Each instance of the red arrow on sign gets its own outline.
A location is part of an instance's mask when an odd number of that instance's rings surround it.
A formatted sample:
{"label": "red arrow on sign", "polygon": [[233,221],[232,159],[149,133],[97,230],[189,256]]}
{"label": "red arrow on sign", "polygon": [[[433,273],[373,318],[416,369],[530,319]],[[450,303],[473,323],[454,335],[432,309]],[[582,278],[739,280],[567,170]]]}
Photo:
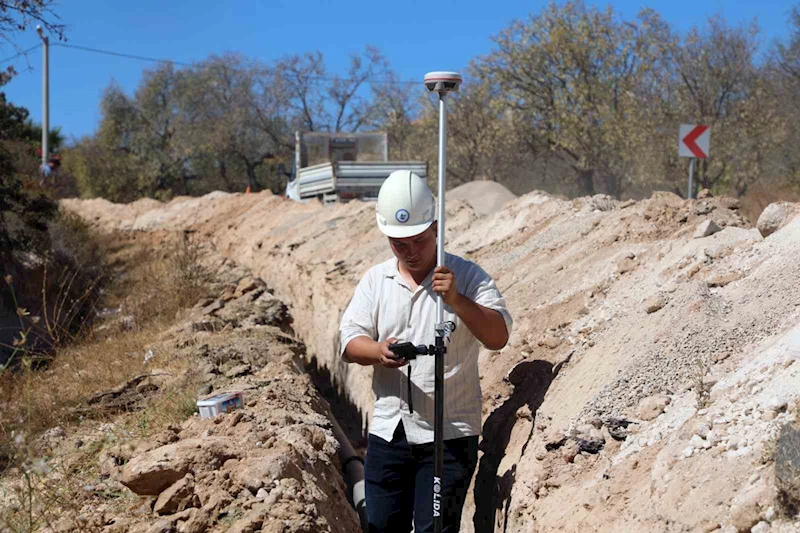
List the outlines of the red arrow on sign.
{"label": "red arrow on sign", "polygon": [[697,139],[710,127],[705,125],[698,125],[685,136],[682,141],[689,150],[698,158],[706,158],[707,154],[696,144]]}

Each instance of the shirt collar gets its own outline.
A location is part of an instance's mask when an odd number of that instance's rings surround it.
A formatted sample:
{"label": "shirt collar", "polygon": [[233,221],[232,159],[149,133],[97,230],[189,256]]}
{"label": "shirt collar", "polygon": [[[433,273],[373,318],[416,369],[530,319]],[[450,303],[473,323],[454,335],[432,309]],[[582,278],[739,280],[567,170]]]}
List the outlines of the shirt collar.
{"label": "shirt collar", "polygon": [[[394,257],[388,261],[384,273],[384,277],[387,278],[392,279],[399,284],[409,290],[412,290],[408,283],[399,271],[399,263],[398,258]],[[434,269],[433,268],[418,286],[418,290],[425,287],[432,285],[432,278],[434,273]]]}

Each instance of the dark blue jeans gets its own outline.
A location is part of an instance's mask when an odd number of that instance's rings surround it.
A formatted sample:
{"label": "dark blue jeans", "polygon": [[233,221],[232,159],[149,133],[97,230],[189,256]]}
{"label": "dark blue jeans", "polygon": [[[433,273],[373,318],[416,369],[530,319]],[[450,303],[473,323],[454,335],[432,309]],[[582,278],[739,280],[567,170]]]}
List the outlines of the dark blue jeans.
{"label": "dark blue jeans", "polygon": [[[370,526],[369,533],[410,533],[413,516],[415,533],[433,532],[433,472],[434,444],[408,445],[402,422],[399,423],[391,443],[370,433],[365,464],[365,485],[367,514]],[[443,523],[443,533],[455,533],[459,531],[463,506],[471,479],[477,463],[478,436],[473,436],[444,441],[444,476],[441,495]]]}

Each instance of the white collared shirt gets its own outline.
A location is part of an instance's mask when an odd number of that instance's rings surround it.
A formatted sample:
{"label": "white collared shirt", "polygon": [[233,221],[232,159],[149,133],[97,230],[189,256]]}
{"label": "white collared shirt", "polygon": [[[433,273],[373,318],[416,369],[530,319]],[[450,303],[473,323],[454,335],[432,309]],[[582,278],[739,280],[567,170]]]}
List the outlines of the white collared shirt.
{"label": "white collared shirt", "polygon": [[[357,285],[354,295],[343,315],[340,327],[340,355],[348,362],[344,352],[349,342],[359,336],[366,336],[378,342],[394,337],[403,342],[429,346],[435,344],[436,296],[432,288],[432,271],[414,291],[398,271],[395,257],[371,268]],[[369,432],[391,442],[397,423],[402,420],[408,443],[415,444],[433,442],[434,414],[434,357],[419,356],[411,362],[412,400],[413,414],[409,409],[408,398],[407,365],[393,370],[377,364],[373,366],[373,389],[376,399]],[[481,392],[478,369],[479,342],[447,304],[443,320],[455,322],[456,328],[447,345],[444,381],[444,440],[481,434]],[[510,336],[513,322],[504,299],[492,278],[476,264],[455,255],[446,254],[445,265],[454,273],[457,290],[472,301],[501,313]]]}

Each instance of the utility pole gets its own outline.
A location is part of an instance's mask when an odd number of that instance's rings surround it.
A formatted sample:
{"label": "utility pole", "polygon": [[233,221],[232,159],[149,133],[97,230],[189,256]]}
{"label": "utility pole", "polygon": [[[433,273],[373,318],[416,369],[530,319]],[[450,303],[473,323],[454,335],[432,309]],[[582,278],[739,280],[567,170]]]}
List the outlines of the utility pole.
{"label": "utility pole", "polygon": [[42,100],[43,111],[42,120],[42,170],[48,164],[49,158],[48,140],[49,128],[49,38],[43,34],[42,26],[38,24],[36,30],[43,42],[43,57]]}

